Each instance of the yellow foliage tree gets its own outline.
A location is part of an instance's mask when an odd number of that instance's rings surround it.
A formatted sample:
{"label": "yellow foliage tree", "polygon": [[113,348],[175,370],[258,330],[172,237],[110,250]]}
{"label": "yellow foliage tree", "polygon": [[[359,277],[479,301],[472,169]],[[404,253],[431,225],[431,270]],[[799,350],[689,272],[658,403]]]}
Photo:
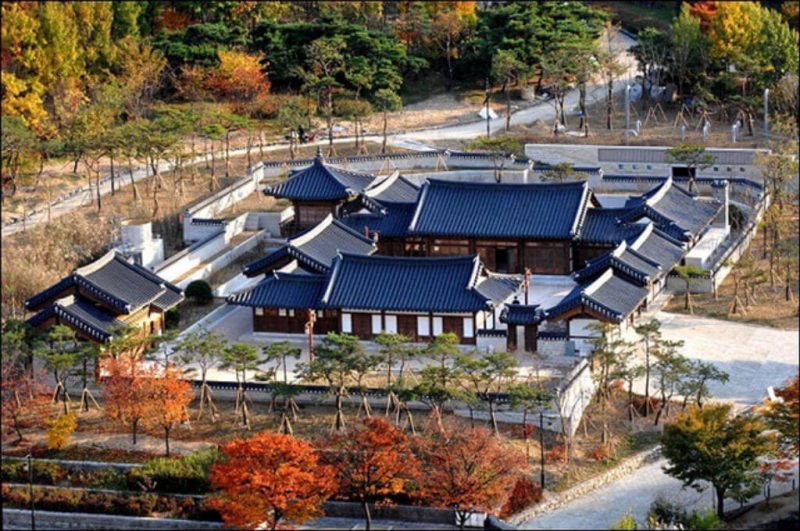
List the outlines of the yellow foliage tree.
{"label": "yellow foliage tree", "polygon": [[71,437],[77,426],[76,416],[73,412],[52,419],[48,419],[45,423],[47,428],[47,442],[50,449],[60,450],[66,448],[69,443]]}

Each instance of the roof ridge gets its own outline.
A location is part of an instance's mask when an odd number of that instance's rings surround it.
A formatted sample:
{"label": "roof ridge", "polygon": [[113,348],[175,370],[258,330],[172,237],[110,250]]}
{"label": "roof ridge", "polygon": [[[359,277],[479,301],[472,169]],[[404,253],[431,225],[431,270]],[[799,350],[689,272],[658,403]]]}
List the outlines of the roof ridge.
{"label": "roof ridge", "polygon": [[333,222],[333,214],[329,213],[326,217],[317,224],[305,231],[291,238],[287,239],[287,245],[295,247],[306,243],[319,234],[328,226]]}
{"label": "roof ridge", "polygon": [[581,292],[581,296],[591,297],[591,296],[601,285],[614,276],[614,272],[612,267],[609,267],[599,276],[593,281],[585,288]]}
{"label": "roof ridge", "polygon": [[541,188],[581,188],[588,185],[588,181],[584,180],[577,181],[557,182],[535,182],[531,183],[487,182],[464,181],[456,180],[428,178],[425,182],[438,186],[446,186],[454,188],[497,188],[495,189],[526,188],[532,189]]}
{"label": "roof ridge", "polygon": [[472,255],[446,256],[397,256],[375,255],[365,255],[339,251],[338,254],[341,258],[354,259],[359,259],[373,261],[379,261],[399,263],[449,262],[453,263],[464,262],[471,262],[480,256],[476,254]]}
{"label": "roof ridge", "polygon": [[660,185],[653,190],[647,193],[651,193],[653,194],[645,199],[645,205],[650,206],[660,201],[668,191],[673,185],[673,180],[671,176],[668,176],[666,180]]}
{"label": "roof ridge", "polygon": [[645,224],[645,227],[639,235],[631,242],[630,247],[634,250],[638,249],[650,235],[654,231],[655,226],[652,220]]}
{"label": "roof ridge", "polygon": [[366,243],[371,243],[374,248],[376,245],[374,240],[365,236],[357,231],[348,226],[337,219],[334,219],[332,224],[336,226],[350,234],[354,235]]}
{"label": "roof ridge", "polygon": [[72,274],[82,276],[90,274],[105,266],[113,260],[117,254],[115,250],[110,250],[100,258],[86,265],[75,269]]}

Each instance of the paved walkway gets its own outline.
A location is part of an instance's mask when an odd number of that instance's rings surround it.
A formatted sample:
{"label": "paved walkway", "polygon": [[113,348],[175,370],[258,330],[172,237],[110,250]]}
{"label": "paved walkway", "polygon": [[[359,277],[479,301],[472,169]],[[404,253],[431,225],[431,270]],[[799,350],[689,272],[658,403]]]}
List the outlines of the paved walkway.
{"label": "paved walkway", "polygon": [[[712,394],[716,400],[732,403],[739,408],[761,402],[768,386],[780,386],[798,371],[798,336],[796,332],[714,319],[662,312],[654,316],[661,321],[663,336],[668,339],[686,341],[682,352],[690,358],[709,361],[730,374],[730,381],[725,384],[713,383],[709,385]],[[691,509],[706,510],[713,506],[713,493],[709,490],[699,493],[693,489],[683,489],[679,481],[666,475],[661,468],[666,461],[662,459],[637,470],[631,474],[547,514],[539,516],[520,525],[520,529],[606,529],[618,520],[630,509],[639,522],[643,522],[650,504],[660,495]],[[791,489],[790,482],[772,487],[773,496]],[[735,502],[729,501],[725,503],[729,510],[739,506]]]}

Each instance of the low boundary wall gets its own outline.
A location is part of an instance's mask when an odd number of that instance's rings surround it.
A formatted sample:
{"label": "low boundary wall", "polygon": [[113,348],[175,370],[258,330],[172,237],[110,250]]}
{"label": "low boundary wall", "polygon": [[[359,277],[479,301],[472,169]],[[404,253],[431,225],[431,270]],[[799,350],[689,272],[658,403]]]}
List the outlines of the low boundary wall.
{"label": "low boundary wall", "polygon": [[641,452],[625,459],[618,465],[612,469],[578,484],[539,503],[505,520],[508,524],[519,526],[524,522],[542,514],[556,510],[571,501],[629,474],[644,465],[657,460],[661,454],[661,446]]}

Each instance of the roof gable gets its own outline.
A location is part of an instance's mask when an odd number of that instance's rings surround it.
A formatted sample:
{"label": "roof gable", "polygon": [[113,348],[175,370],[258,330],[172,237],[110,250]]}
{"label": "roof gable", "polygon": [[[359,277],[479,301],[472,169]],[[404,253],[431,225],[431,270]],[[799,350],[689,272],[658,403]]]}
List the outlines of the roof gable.
{"label": "roof gable", "polygon": [[594,313],[604,317],[612,322],[618,323],[622,321],[638,307],[647,295],[647,288],[633,283],[614,272],[613,268],[609,268],[601,275],[591,282],[577,286],[558,304],[546,311],[546,319],[551,320],[558,320],[559,316],[579,306],[583,306]]}
{"label": "roof gable", "polygon": [[370,254],[376,251],[375,242],[352,229],[345,224],[328,215],[325,219],[315,226],[287,240],[287,244],[270,254],[244,267],[244,274],[249,277],[257,276],[271,265],[278,263],[287,256],[297,259],[302,265],[314,271],[321,272],[326,272],[339,252],[346,252],[356,254]]}
{"label": "roof gable", "polygon": [[577,234],[591,195],[587,182],[535,184],[510,184],[454,182],[431,179],[423,185],[409,230],[413,234],[473,237],[552,239],[571,239]]}
{"label": "roof gable", "polygon": [[386,202],[395,203],[414,203],[417,199],[419,193],[420,187],[403,177],[397,169],[391,175],[380,181],[376,181],[367,188],[364,193],[366,196],[380,203]]}
{"label": "roof gable", "polygon": [[351,171],[326,163],[319,149],[311,165],[303,169],[291,172],[288,179],[280,183],[266,188],[263,193],[276,197],[302,201],[329,201],[346,199],[361,193],[374,181],[374,177],[368,174]]}

